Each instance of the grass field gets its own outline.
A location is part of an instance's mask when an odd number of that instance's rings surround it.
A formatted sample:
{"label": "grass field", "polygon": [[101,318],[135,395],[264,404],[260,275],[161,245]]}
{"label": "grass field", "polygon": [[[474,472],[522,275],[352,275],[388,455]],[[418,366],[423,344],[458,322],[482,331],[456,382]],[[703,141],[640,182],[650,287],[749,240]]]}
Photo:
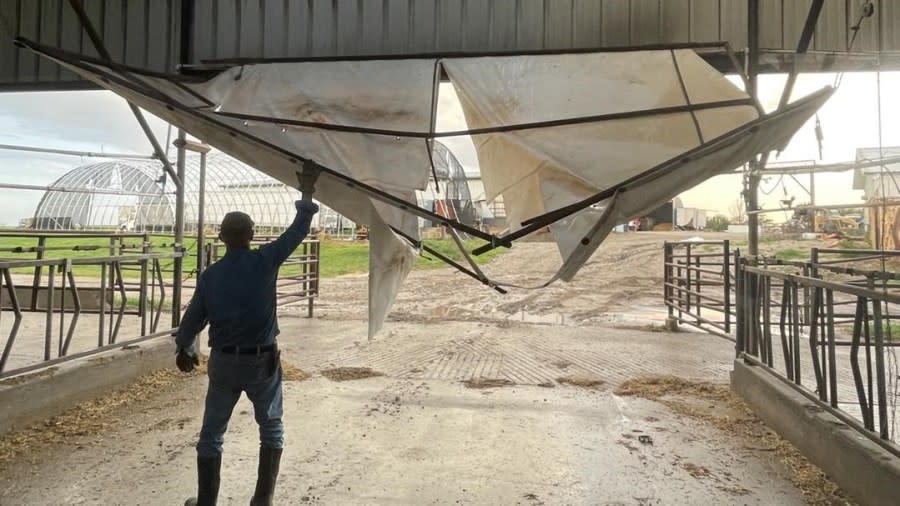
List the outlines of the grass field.
{"label": "grass field", "polygon": [[[368,272],[368,241],[343,241],[329,240],[321,243],[320,258],[320,276],[324,278],[353,273]],[[45,252],[44,258],[91,258],[109,256],[109,240],[105,238],[91,239],[52,238],[47,240],[46,247],[51,248]],[[0,258],[7,260],[30,260],[35,258],[36,253],[24,251],[20,253],[9,251],[10,247],[26,249],[37,245],[36,238],[14,238],[0,237]],[[452,239],[443,239],[439,240],[427,239],[424,244],[457,261],[464,263],[463,258]],[[186,274],[195,271],[197,263],[196,254],[196,238],[185,238],[186,253],[183,269]],[[444,262],[424,253],[415,264],[415,269],[431,269],[447,266]],[[170,252],[174,240],[173,236],[151,236],[155,252]],[[76,276],[91,277],[100,275],[100,268],[96,266],[73,266],[73,272]],[[477,263],[482,264],[505,252],[505,248],[499,248],[475,258]],[[141,242],[137,239],[127,239],[124,244],[132,249],[124,254],[138,254]],[[475,239],[469,239],[464,242],[469,251],[481,245],[483,241]],[[165,271],[171,269],[174,263],[174,259],[164,259],[160,264]],[[122,274],[128,278],[139,278],[139,270],[129,269]],[[299,271],[300,266],[287,266],[284,272],[289,275]],[[31,272],[32,268],[24,268],[13,272]]]}

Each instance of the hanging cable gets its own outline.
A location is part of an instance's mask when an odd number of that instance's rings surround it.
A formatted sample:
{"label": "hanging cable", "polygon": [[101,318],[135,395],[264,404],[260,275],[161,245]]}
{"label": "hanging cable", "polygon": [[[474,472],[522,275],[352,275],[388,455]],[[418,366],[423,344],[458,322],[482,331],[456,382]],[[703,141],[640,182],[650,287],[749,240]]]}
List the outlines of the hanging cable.
{"label": "hanging cable", "polygon": [[[846,48],[846,52],[851,52],[862,26],[863,21],[873,15],[875,10],[874,4],[870,1],[865,2],[867,3],[862,4],[859,10],[859,16],[856,23],[850,27],[852,34]],[[833,85],[834,88],[838,88],[841,84],[845,72],[837,72]]]}

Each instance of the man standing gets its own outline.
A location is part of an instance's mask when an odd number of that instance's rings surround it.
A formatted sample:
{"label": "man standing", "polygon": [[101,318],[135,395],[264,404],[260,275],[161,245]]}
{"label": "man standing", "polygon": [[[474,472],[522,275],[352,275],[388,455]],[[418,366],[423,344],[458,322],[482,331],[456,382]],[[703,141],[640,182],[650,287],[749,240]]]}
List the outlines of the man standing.
{"label": "man standing", "polygon": [[283,446],[282,372],[276,338],[279,332],[276,314],[276,283],[279,267],[297,247],[309,232],[311,219],[318,210],[311,197],[317,171],[301,178],[302,200],[296,202],[297,214],[293,222],[278,239],[255,250],[250,249],[254,225],[247,213],[231,212],[223,218],[219,237],[226,245],[226,253],[223,258],[207,268],[200,277],[192,299],[184,315],[176,337],[177,352],[176,363],[181,372],[191,372],[199,362],[195,337],[208,323],[210,355],[208,365],[209,383],[202,426],[197,446],[198,496],[187,500],[185,506],[215,506],[218,494],[224,435],[234,407],[243,391],[252,402],[256,421],[259,427],[260,446],[257,483],[250,505],[271,505]]}

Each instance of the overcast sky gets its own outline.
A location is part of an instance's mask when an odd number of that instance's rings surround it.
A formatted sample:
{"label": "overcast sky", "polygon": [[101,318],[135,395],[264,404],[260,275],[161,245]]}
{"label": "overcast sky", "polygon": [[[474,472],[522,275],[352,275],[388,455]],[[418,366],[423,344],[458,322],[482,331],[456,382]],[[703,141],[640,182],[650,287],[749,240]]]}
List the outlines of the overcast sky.
{"label": "overcast sky", "polygon": [[[123,100],[106,91],[11,93],[0,94],[0,143],[54,148],[150,155],[151,148]],[[853,160],[857,147],[878,147],[879,133],[877,122],[878,98],[875,73],[847,73],[838,91],[819,113],[825,137],[822,163]],[[39,185],[49,185],[72,168],[94,161],[88,158],[0,150],[0,182]],[[706,182],[682,195],[684,205],[726,213],[741,191],[740,176],[721,176]],[[900,79],[900,73],[882,73],[881,78],[882,142],[884,146],[900,146]],[[851,191],[852,175],[846,173],[816,176],[817,204],[858,203],[862,193]],[[19,219],[32,215],[43,192],[1,189],[0,224],[17,224]],[[775,207],[786,192],[798,202],[808,201],[808,196],[791,178],[774,178],[762,183],[762,191],[772,193],[761,197],[762,207]],[[796,135],[788,149],[776,161],[811,160],[819,158],[812,121]],[[440,96],[438,130],[465,128],[464,118],[449,85],[443,85]],[[477,171],[477,158],[469,138],[442,138],[468,171]],[[775,109],[785,76],[760,76],[760,89],[765,108]],[[807,94],[833,82],[834,74],[811,74],[799,76],[794,98]],[[166,139],[168,125],[151,115],[150,122],[161,143]],[[797,176],[805,186],[809,177]],[[785,218],[780,214],[772,217],[779,221]]]}

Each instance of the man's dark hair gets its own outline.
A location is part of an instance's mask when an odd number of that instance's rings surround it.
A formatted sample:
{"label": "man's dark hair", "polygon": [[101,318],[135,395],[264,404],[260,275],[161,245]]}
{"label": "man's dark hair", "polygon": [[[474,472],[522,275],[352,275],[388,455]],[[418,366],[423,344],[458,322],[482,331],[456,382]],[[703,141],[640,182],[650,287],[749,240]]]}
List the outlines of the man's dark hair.
{"label": "man's dark hair", "polygon": [[233,211],[226,214],[221,224],[219,235],[220,239],[230,248],[248,247],[253,237],[253,229],[254,223],[250,217],[245,213],[237,211]]}

